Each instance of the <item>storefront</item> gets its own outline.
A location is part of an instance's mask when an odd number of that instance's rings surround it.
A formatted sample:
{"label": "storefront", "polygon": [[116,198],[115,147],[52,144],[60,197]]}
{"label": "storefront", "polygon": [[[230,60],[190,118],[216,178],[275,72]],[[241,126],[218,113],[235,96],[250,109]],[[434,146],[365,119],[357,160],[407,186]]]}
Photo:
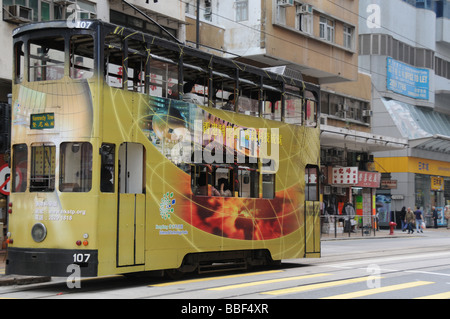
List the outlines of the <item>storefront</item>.
{"label": "storefront", "polygon": [[447,221],[444,217],[444,212],[446,207],[450,207],[450,162],[439,161],[414,157],[397,157],[395,158],[377,158],[376,163],[378,167],[391,172],[397,179],[398,187],[392,189],[387,193],[385,192],[379,196],[387,196],[386,202],[393,196],[402,199],[396,204],[396,208],[391,207],[391,210],[400,210],[402,206],[414,208],[419,207],[423,212],[427,225],[432,226],[433,222],[431,217],[432,207],[435,206],[439,217],[438,222],[438,226],[447,226]]}
{"label": "storefront", "polygon": [[354,207],[354,216],[351,216],[352,229],[364,227],[375,227],[376,204],[375,199],[376,190],[380,185],[381,174],[377,172],[360,171],[357,167],[333,167],[329,166],[322,168],[322,172],[326,172],[327,177],[324,182],[323,202],[326,214],[333,215],[341,215],[344,220],[349,217],[345,207],[350,204]]}

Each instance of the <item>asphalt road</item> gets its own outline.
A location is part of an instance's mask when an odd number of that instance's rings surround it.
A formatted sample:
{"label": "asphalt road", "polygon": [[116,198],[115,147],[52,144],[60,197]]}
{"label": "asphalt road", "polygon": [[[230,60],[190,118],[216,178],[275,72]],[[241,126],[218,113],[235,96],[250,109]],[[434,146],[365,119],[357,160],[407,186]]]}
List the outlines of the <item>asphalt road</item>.
{"label": "asphalt road", "polygon": [[339,299],[377,299],[450,298],[450,231],[442,230],[428,230],[423,234],[390,238],[374,238],[342,240],[330,240],[322,242],[322,259],[302,259],[283,261],[282,266],[267,268],[257,268],[244,272],[222,273],[211,275],[189,275],[178,281],[151,277],[129,278],[120,276],[81,279],[78,287],[69,288],[65,278],[52,278],[52,282],[23,286],[10,286],[0,287],[0,298],[39,299],[153,299],[152,304],[161,306],[172,300],[170,311],[176,313],[188,312],[192,314],[215,315],[235,312],[253,314],[264,314],[274,310],[276,300],[320,299],[324,298]]}

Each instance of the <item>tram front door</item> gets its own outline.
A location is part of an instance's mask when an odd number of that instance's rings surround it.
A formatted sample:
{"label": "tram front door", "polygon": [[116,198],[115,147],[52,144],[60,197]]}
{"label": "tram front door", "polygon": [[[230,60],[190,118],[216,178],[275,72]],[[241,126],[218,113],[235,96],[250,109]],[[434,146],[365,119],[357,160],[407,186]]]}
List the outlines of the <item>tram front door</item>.
{"label": "tram front door", "polygon": [[117,262],[118,266],[127,266],[144,264],[145,260],[145,162],[145,150],[142,144],[125,142],[121,144],[119,150],[119,185],[117,226],[118,224],[117,257]]}

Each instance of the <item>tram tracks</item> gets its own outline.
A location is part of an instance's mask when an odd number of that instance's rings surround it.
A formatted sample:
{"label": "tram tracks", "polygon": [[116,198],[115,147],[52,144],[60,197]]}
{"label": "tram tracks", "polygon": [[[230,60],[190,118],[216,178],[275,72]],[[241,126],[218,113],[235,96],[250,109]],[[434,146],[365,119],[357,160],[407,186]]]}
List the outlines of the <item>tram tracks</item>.
{"label": "tram tracks", "polygon": [[[165,280],[150,278],[140,278],[128,279],[122,276],[81,279],[81,289],[68,289],[64,278],[60,278],[53,282],[20,287],[14,286],[0,289],[0,298],[8,298],[12,297],[36,299],[59,298],[85,298],[86,294],[95,294],[109,296],[121,297],[121,290],[140,290],[131,298],[140,299],[166,298],[183,299],[188,295],[209,298],[227,299],[240,298],[250,298],[273,290],[276,285],[282,283],[284,288],[292,288],[314,284],[328,284],[342,280],[361,280],[372,274],[367,272],[368,266],[376,264],[379,266],[379,276],[394,276],[409,273],[425,273],[423,265],[417,267],[410,261],[417,260],[433,263],[426,267],[426,273],[449,277],[450,273],[445,275],[438,270],[449,265],[450,251],[444,246],[426,250],[422,248],[412,249],[408,251],[396,251],[376,252],[349,259],[347,255],[325,257],[328,261],[313,262],[309,260],[304,260],[300,263],[286,262],[282,266],[260,269],[245,273],[240,272],[236,273],[211,276],[197,275],[193,274],[184,280],[170,282]],[[347,274],[350,269],[358,272],[351,277]],[[227,294],[218,294],[213,291],[223,291]],[[129,298],[125,293],[122,298]],[[325,275],[332,272],[333,276]],[[235,285],[235,287],[223,288]]]}

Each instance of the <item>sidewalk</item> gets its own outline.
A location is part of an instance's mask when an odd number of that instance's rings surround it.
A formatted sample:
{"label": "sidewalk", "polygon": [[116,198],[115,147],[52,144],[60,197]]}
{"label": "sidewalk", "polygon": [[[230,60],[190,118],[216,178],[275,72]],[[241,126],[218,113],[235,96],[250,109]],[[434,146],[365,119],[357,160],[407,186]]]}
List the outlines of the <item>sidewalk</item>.
{"label": "sidewalk", "polygon": [[[348,235],[335,237],[322,236],[321,241],[340,240],[370,239],[393,238],[406,238],[419,237],[442,236],[450,236],[450,229],[443,227],[437,229],[431,228],[425,229],[423,233],[416,234],[418,233],[409,234],[398,229],[394,229],[394,234],[390,236],[390,231],[387,229],[381,229],[375,232],[375,236],[373,233],[369,236],[368,235],[362,236],[361,232],[351,234],[350,238]],[[0,250],[0,286],[15,285],[21,285],[51,281],[51,277],[33,276],[9,275],[5,275],[6,250]]]}
{"label": "sidewalk", "polygon": [[450,230],[445,227],[440,227],[436,229],[434,228],[427,228],[421,233],[417,233],[415,229],[413,234],[408,234],[408,231],[403,232],[399,229],[395,229],[393,235],[390,235],[390,229],[381,229],[375,232],[375,236],[372,230],[370,235],[366,235],[362,236],[361,232],[351,233],[350,235],[347,233],[338,234],[338,236],[334,238],[334,234],[322,234],[321,241],[339,240],[360,239],[369,239],[392,238],[419,237],[436,236],[450,236]]}

